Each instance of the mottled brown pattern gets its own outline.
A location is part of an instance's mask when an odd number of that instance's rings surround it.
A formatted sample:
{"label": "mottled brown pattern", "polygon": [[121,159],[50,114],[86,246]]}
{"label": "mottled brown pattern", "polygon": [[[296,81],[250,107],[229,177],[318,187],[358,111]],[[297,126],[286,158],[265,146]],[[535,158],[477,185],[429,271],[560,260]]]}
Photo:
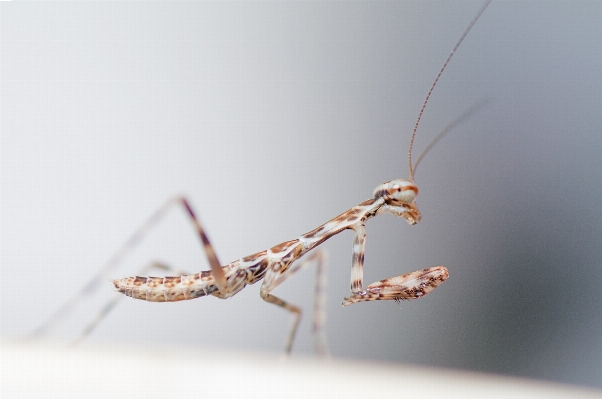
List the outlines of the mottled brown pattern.
{"label": "mottled brown pattern", "polygon": [[149,291],[150,292],[146,292],[145,297],[139,297],[141,298],[135,297],[138,299],[143,299],[152,302],[167,302],[167,301],[163,292],[159,292]]}
{"label": "mottled brown pattern", "polygon": [[222,267],[224,274],[228,275],[233,272],[231,271],[236,271],[241,268],[240,263],[241,263],[240,260],[236,260]]}
{"label": "mottled brown pattern", "polygon": [[334,235],[346,229],[351,228],[352,222],[358,222],[367,217],[369,210],[358,206],[351,209],[341,214],[313,230],[300,236],[304,239],[310,239],[319,238],[319,240],[312,247],[312,248],[318,245]]}
{"label": "mottled brown pattern", "polygon": [[251,266],[247,267],[247,280],[249,284],[253,284],[262,279],[263,279],[269,263],[269,259],[265,258]]}
{"label": "mottled brown pattern", "polygon": [[286,241],[275,246],[269,249],[272,253],[277,254],[282,252],[289,248],[291,246],[298,242],[298,240],[289,240],[291,241]]}
{"label": "mottled brown pattern", "polygon": [[360,214],[361,208],[352,208],[346,212],[343,213],[332,220],[333,222],[338,223],[351,219],[357,219],[358,215]]}
{"label": "mottled brown pattern", "polygon": [[369,285],[364,292],[352,296],[346,299],[342,306],[347,306],[354,303],[378,300],[393,300],[398,301],[403,300],[418,299],[428,294],[449,277],[447,269],[442,266],[437,266],[412,272],[404,275],[393,277],[379,281]]}
{"label": "mottled brown pattern", "polygon": [[196,274],[192,275],[184,275],[180,276],[182,286],[188,286],[194,284],[196,279],[198,279],[198,275]]}
{"label": "mottled brown pattern", "polygon": [[163,283],[165,287],[165,288],[169,289],[181,283],[181,276],[176,276],[178,277],[164,277],[164,281]]}
{"label": "mottled brown pattern", "polygon": [[239,269],[228,278],[227,281],[228,291],[224,292],[217,290],[211,294],[221,299],[226,299],[234,295],[244,288],[246,284],[246,279],[247,275],[245,270]]}
{"label": "mottled brown pattern", "polygon": [[147,294],[145,290],[133,289],[132,292],[132,297],[137,299],[146,300],[147,300]]}
{"label": "mottled brown pattern", "polygon": [[136,286],[140,286],[146,284],[147,278],[145,277],[136,276],[133,282],[133,285]]}
{"label": "mottled brown pattern", "polygon": [[183,291],[170,291],[166,293],[166,294],[168,301],[172,302],[184,300],[188,299],[190,299],[186,297]]}
{"label": "mottled brown pattern", "polygon": [[294,248],[281,258],[280,262],[282,266],[281,265],[280,273],[285,272],[292,264],[296,260],[302,255],[303,251],[303,245],[296,240],[298,244]]}
{"label": "mottled brown pattern", "polygon": [[358,206],[365,207],[369,206],[375,203],[376,201],[376,199],[375,198],[371,198],[359,204]]}
{"label": "mottled brown pattern", "polygon": [[307,238],[309,239],[313,238],[322,230],[324,225],[323,225],[309,232],[302,235],[303,238]]}
{"label": "mottled brown pattern", "polygon": [[201,297],[206,295],[204,291],[200,289],[198,290],[190,290],[189,293],[189,299],[193,299]]}
{"label": "mottled brown pattern", "polygon": [[245,257],[240,260],[243,262],[253,262],[263,256],[266,256],[267,252],[267,250],[266,250],[259,252]]}
{"label": "mottled brown pattern", "polygon": [[146,284],[147,288],[154,288],[159,286],[163,284],[163,278],[159,277],[148,277],[146,280]]}

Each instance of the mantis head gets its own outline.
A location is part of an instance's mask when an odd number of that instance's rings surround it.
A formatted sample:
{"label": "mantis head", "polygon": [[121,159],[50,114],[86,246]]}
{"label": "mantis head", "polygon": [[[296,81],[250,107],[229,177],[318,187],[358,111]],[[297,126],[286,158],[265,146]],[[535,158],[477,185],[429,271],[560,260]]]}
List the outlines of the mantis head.
{"label": "mantis head", "polygon": [[421,215],[415,203],[415,199],[418,194],[418,187],[413,181],[406,179],[396,179],[380,184],[374,191],[375,198],[380,198],[384,199],[386,206],[385,211],[402,217],[411,225],[416,224],[421,221]]}

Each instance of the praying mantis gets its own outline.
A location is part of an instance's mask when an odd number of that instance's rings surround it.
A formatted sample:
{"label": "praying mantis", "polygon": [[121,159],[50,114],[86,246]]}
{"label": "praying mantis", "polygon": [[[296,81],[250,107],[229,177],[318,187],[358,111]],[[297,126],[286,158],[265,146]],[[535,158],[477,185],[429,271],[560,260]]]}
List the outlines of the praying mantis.
{"label": "praying mantis", "polygon": [[[389,278],[364,286],[363,275],[366,230],[364,226],[367,220],[381,214],[388,213],[402,218],[412,226],[422,220],[415,201],[419,189],[414,181],[414,172],[422,156],[412,163],[412,147],[423,112],[434,88],[450,60],[472,27],[491,1],[487,1],[472,20],[452,51],[432,84],[416,121],[409,145],[408,156],[409,177],[404,179],[394,179],[378,185],[373,192],[373,197],[353,207],[315,229],[290,240],[224,265],[220,262],[205,227],[200,221],[187,198],[178,195],[169,200],[126,242],[109,263],[81,292],[86,292],[96,288],[99,283],[170,209],[176,206],[182,207],[192,223],[205,251],[211,270],[190,274],[177,271],[177,275],[165,277],[128,277],[111,280],[117,291],[133,298],[154,302],[172,302],[197,298],[210,295],[223,299],[232,297],[247,286],[261,281],[260,296],[265,301],[276,305],[290,312],[293,318],[284,350],[290,354],[300,320],[301,309],[278,296],[273,295],[271,291],[302,268],[311,264],[317,264],[318,276],[316,291],[316,308],[314,312],[314,330],[316,338],[316,349],[319,354],[327,354],[327,347],[324,336],[323,292],[326,257],[325,252],[311,251],[330,238],[345,230],[354,230],[351,276],[351,295],[343,301],[344,306],[366,301],[391,300],[396,301],[421,298],[436,288],[448,278],[448,270],[442,266],[431,267]],[[68,311],[83,293],[79,293],[53,316],[36,333],[42,334]],[[115,304],[114,299],[85,330],[82,337],[88,334]],[[154,268],[173,270],[168,264],[153,262],[144,271]],[[433,141],[449,130],[445,129]]]}

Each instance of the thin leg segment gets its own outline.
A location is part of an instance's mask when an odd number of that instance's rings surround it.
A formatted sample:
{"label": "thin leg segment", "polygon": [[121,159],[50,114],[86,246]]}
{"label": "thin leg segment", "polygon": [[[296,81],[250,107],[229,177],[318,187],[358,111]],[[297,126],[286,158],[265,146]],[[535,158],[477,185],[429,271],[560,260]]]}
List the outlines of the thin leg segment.
{"label": "thin leg segment", "polygon": [[351,273],[351,292],[354,294],[360,294],[364,292],[363,283],[363,271],[366,236],[366,232],[363,224],[359,224],[354,227],[355,235],[353,241],[352,266]]}
{"label": "thin leg segment", "polygon": [[221,290],[226,287],[226,279],[225,277],[219,261],[211,243],[205,231],[188,202],[183,196],[179,199],[190,217],[198,233],[211,268],[216,285]]}
{"label": "thin leg segment", "polygon": [[314,294],[314,305],[313,312],[312,329],[315,351],[318,356],[330,356],[325,330],[326,320],[326,290],[328,281],[327,277],[328,255],[327,250],[320,250],[314,254],[317,265],[315,289]]}
{"label": "thin leg segment", "polygon": [[301,319],[302,311],[298,306],[293,305],[270,293],[273,289],[300,270],[305,268],[315,263],[317,267],[316,282],[314,297],[313,324],[312,328],[314,341],[314,345],[317,355],[322,356],[328,356],[329,352],[324,328],[326,320],[326,314],[325,305],[326,299],[325,288],[327,280],[327,253],[323,250],[318,250],[297,264],[293,263],[290,267],[283,272],[280,272],[276,262],[270,265],[263,282],[260,291],[261,298],[268,302],[283,308],[292,313],[292,321],[285,347],[285,353],[290,354],[292,347],[298,328]]}
{"label": "thin leg segment", "polygon": [[283,308],[290,312],[293,316],[291,326],[289,330],[289,333],[285,347],[285,353],[290,354],[294,340],[300,321],[302,312],[300,308],[296,306],[289,304],[285,301],[275,296],[261,290],[260,293],[261,298],[265,301],[274,304]]}
{"label": "thin leg segment", "polygon": [[226,286],[226,281],[218,259],[207,235],[199,220],[186,199],[181,196],[175,196],[167,201],[140,226],[99,271],[84,287],[66,302],[39,327],[32,334],[34,338],[44,336],[56,325],[66,318],[83,299],[96,291],[100,283],[106,281],[109,275],[162,219],[173,207],[179,205],[183,207],[186,213],[190,218],[199,236],[212,270],[217,285],[220,289]]}

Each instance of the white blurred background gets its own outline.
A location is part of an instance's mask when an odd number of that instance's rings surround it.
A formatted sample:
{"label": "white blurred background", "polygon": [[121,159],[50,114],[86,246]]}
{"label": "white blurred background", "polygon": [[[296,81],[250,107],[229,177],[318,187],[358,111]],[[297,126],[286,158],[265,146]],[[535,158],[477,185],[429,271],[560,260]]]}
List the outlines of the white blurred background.
{"label": "white blurred background", "polygon": [[[181,192],[189,197],[207,227],[223,264],[261,250],[310,230],[371,196],[373,188],[387,179],[408,177],[406,154],[411,131],[427,91],[447,55],[482,2],[314,3],[248,3],[2,3],[1,8],[1,335],[25,337],[87,283],[136,227],[170,196]],[[446,70],[426,110],[415,145],[415,157],[437,131],[480,99],[489,98],[489,105],[441,141],[422,162],[416,176],[423,222],[414,227],[387,215],[367,222],[366,283],[440,263],[449,267],[450,279],[425,299],[400,304],[376,302],[341,308],[340,302],[348,294],[352,233],[346,231],[323,245],[330,253],[327,333],[334,356],[469,369],[602,387],[602,288],[598,280],[602,270],[602,4],[598,2],[494,2],[483,15]],[[249,287],[227,302],[212,297],[164,305],[126,299],[92,334],[89,340],[144,344],[162,343],[196,347],[282,351],[289,323],[288,313],[259,299],[259,286]],[[175,210],[112,277],[131,276],[149,261],[158,259],[191,272],[209,269],[184,213]],[[279,287],[274,293],[307,309],[293,352],[312,353],[310,318],[314,273],[309,269]],[[74,338],[114,294],[108,282],[53,333],[53,337]]]}

